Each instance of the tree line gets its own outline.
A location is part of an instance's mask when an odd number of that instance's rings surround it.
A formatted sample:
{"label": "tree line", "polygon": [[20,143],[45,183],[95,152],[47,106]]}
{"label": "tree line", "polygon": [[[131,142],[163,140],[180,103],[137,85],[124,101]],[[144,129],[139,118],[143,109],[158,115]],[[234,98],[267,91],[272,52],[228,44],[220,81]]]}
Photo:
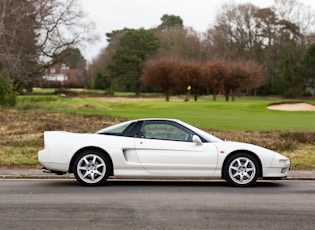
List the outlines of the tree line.
{"label": "tree line", "polygon": [[[230,74],[228,81],[220,78],[220,84],[213,81],[214,86],[206,87],[206,93],[229,91],[242,90],[249,94],[268,95],[282,95],[288,97],[298,97],[310,94],[306,90],[315,88],[314,81],[314,76],[310,71],[315,64],[314,60],[306,62],[306,57],[315,41],[315,20],[314,13],[310,8],[295,0],[275,0],[273,6],[269,8],[260,8],[250,3],[244,4],[224,4],[218,13],[214,24],[204,33],[198,33],[191,28],[184,27],[181,17],[173,15],[162,15],[160,26],[150,29],[130,29],[126,28],[106,34],[108,39],[108,46],[102,50],[100,54],[91,64],[89,68],[90,77],[95,80],[91,87],[114,90],[134,91],[136,95],[141,91],[154,90],[160,90],[158,86],[148,83],[144,74],[145,66],[153,67],[151,63],[162,65],[163,58],[174,64],[173,56],[179,58],[181,62],[191,63],[189,69],[193,69],[192,63],[197,66],[203,65],[203,69],[210,63],[221,63],[227,71],[233,67],[241,76],[244,68],[242,63],[254,63],[252,72],[256,72],[256,79],[253,83],[253,78],[244,78],[237,90],[233,88],[229,88],[228,84],[235,85],[239,76]],[[187,82],[187,67],[177,68],[178,77],[181,78],[180,82]],[[159,82],[167,76],[150,73],[160,79],[152,79],[149,81]],[[196,81],[207,85],[204,78]],[[165,74],[162,70],[155,70]],[[176,92],[173,88],[170,92]]]}
{"label": "tree line", "polygon": [[242,89],[245,92],[254,91],[262,84],[262,72],[260,66],[251,62],[234,62],[216,61],[203,63],[192,61],[183,61],[179,58],[173,57],[160,57],[162,58],[149,60],[145,65],[142,78],[144,85],[161,92],[164,92],[167,102],[171,94],[177,94],[190,93],[194,95],[194,100],[196,101],[199,94],[212,94],[214,102],[218,94],[224,94],[227,102],[231,96],[233,101],[237,93],[241,93]]}

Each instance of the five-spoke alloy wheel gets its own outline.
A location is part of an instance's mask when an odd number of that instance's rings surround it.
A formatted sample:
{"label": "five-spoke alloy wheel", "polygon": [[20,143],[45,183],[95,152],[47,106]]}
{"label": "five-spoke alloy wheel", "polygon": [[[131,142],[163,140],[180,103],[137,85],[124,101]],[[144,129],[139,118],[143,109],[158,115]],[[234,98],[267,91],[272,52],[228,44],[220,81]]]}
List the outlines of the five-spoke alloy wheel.
{"label": "five-spoke alloy wheel", "polygon": [[254,184],[260,174],[260,167],[256,159],[251,155],[247,153],[237,153],[229,158],[226,163],[224,168],[224,172],[225,178],[231,186],[250,186]]}
{"label": "five-spoke alloy wheel", "polygon": [[88,150],[81,152],[76,158],[73,165],[73,171],[77,181],[84,185],[91,186],[99,185],[105,183],[109,175],[110,171],[110,163],[106,156],[99,151],[95,150]]}

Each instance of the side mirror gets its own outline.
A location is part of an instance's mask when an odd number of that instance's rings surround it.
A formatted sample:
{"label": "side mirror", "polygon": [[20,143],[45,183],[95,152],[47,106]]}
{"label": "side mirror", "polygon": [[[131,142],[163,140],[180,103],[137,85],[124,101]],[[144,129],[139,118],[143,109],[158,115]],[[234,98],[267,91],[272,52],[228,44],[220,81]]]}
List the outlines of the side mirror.
{"label": "side mirror", "polygon": [[202,145],[202,142],[199,136],[195,135],[193,135],[192,140],[196,145]]}

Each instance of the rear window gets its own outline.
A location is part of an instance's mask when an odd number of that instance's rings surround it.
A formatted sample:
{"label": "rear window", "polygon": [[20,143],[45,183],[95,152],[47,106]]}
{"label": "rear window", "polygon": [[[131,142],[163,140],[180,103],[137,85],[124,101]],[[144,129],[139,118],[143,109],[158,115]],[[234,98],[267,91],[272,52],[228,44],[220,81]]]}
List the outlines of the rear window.
{"label": "rear window", "polygon": [[96,133],[99,134],[120,134],[124,132],[133,122],[134,124],[134,121],[128,121],[121,123],[107,127],[103,129],[97,131]]}

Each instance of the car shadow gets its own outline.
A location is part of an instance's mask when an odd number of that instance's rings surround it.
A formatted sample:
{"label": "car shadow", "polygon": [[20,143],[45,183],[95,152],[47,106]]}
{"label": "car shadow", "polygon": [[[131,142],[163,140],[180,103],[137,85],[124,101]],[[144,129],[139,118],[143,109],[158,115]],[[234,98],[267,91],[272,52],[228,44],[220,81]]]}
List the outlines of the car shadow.
{"label": "car shadow", "polygon": [[[192,186],[197,187],[229,187],[234,188],[228,184],[225,180],[170,180],[150,179],[146,180],[130,179],[108,179],[108,181],[103,185],[96,187],[130,187],[135,186],[148,187],[152,186],[167,187],[183,187],[187,186],[188,187]],[[267,181],[259,180],[252,186],[250,188],[273,188],[282,187],[286,184],[279,181]],[[82,185],[73,179],[68,179],[64,180],[52,180],[52,182],[56,187],[56,185],[65,186],[70,186],[90,187],[90,186],[86,186]],[[249,187],[239,187],[242,188],[247,188]],[[96,186],[91,186],[92,187]]]}
{"label": "car shadow", "polygon": [[[233,187],[226,182],[227,181],[221,180],[201,180],[203,181],[197,180],[108,180],[105,186],[189,186],[210,187]],[[280,183],[276,181],[257,181],[252,187],[251,185],[252,188],[257,187],[282,187],[284,183]]]}

